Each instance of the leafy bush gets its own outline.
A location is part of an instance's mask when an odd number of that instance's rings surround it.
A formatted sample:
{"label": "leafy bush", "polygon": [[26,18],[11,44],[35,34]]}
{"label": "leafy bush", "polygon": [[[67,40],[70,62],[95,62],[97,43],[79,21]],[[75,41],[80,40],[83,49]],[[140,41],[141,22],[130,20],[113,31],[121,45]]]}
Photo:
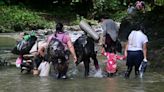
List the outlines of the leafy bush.
{"label": "leafy bush", "polygon": [[0,16],[1,14],[0,21],[0,32],[8,32],[19,31],[28,30],[42,28],[47,28],[52,27],[53,23],[51,22],[46,21],[46,20],[38,15],[37,12],[35,12],[28,10],[25,8],[21,6],[5,6],[1,5],[0,8]]}
{"label": "leafy bush", "polygon": [[126,7],[122,5],[121,4],[120,0],[95,0],[94,5],[94,10],[93,10],[95,13],[95,17],[97,17],[102,14],[109,16],[111,16],[109,17],[117,21],[121,21],[121,19],[125,17],[127,15],[125,10],[126,10],[127,7]]}
{"label": "leafy bush", "polygon": [[123,18],[125,18],[127,16],[127,12],[125,10],[123,11],[118,11],[111,15],[111,18],[116,21],[121,22]]}

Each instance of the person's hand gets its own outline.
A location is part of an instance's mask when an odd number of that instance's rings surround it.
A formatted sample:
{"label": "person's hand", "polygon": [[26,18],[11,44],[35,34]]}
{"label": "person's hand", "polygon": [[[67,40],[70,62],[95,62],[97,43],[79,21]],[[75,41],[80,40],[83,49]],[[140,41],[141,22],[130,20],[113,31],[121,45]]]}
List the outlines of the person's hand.
{"label": "person's hand", "polygon": [[128,56],[123,56],[122,60],[125,60],[127,57]]}
{"label": "person's hand", "polygon": [[148,61],[145,57],[143,60],[144,62],[148,62]]}
{"label": "person's hand", "polygon": [[127,51],[124,52],[124,57],[127,57]]}
{"label": "person's hand", "polygon": [[77,57],[75,56],[72,58],[74,59],[74,63],[78,62],[77,61]]}
{"label": "person's hand", "polygon": [[105,48],[103,47],[102,46],[101,53],[105,53]]}

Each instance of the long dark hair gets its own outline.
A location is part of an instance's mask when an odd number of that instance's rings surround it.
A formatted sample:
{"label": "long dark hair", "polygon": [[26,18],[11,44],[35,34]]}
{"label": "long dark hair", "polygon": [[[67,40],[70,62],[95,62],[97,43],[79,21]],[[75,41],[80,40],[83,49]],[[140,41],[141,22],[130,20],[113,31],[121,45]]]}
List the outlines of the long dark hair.
{"label": "long dark hair", "polygon": [[60,32],[64,33],[62,32],[64,32],[63,29],[63,24],[61,23],[57,23],[56,26],[55,38],[57,35],[56,34]]}
{"label": "long dark hair", "polygon": [[143,23],[139,23],[136,25],[136,29],[134,30],[141,30],[144,34],[145,32],[145,28]]}

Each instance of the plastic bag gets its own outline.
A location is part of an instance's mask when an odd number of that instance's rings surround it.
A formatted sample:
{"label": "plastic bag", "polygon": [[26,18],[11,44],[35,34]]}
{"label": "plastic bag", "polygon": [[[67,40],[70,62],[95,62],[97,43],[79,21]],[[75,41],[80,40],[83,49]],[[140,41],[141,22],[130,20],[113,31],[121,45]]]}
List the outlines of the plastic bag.
{"label": "plastic bag", "polygon": [[19,58],[16,59],[16,67],[18,67],[19,68],[22,62],[23,58],[21,55],[17,57]]}

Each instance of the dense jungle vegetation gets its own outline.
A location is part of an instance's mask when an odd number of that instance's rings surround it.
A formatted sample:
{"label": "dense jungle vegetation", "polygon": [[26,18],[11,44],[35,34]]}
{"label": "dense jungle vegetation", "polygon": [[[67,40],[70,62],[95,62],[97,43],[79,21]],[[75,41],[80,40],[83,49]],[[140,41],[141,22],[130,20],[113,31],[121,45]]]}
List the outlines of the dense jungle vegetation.
{"label": "dense jungle vegetation", "polygon": [[164,32],[164,0],[144,0],[146,5],[146,12],[144,13],[139,12],[134,16],[129,16],[127,13],[127,8],[129,3],[133,3],[133,4],[138,0],[0,0],[0,33],[24,31],[36,29],[38,29],[53,28],[55,23],[60,21],[61,22],[68,25],[74,25],[78,24],[81,19],[86,19],[94,22],[94,18],[95,20],[99,15],[104,14],[108,16],[112,19],[116,21],[121,22],[120,34],[120,38],[124,39],[125,35],[130,32],[131,29],[133,25],[134,24],[138,22],[142,23],[145,27],[146,32],[149,38],[150,43],[149,44],[149,53],[150,53],[149,57],[154,66],[159,68],[163,67],[164,63],[164,36],[163,38]]}

